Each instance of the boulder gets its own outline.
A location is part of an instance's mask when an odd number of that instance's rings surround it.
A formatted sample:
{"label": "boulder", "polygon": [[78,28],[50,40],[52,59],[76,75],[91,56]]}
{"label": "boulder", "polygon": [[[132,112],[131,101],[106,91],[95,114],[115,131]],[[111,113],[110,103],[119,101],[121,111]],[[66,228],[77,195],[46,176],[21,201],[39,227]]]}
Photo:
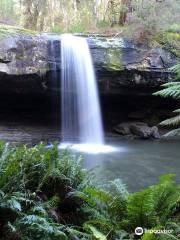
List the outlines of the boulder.
{"label": "boulder", "polygon": [[131,134],[130,127],[129,123],[122,123],[118,125],[114,128],[114,130],[115,132],[121,135],[130,135]]}
{"label": "boulder", "polygon": [[121,135],[132,135],[137,136],[141,138],[146,139],[152,138],[156,139],[160,138],[159,131],[158,133],[158,128],[156,126],[150,127],[145,123],[143,122],[129,122],[125,123],[122,123],[115,127],[114,130],[116,132]]}
{"label": "boulder", "polygon": [[135,135],[145,139],[152,138],[160,138],[160,136],[158,132],[158,128],[156,126],[150,127],[145,123],[138,122],[140,123],[131,123],[130,128],[131,133]]}

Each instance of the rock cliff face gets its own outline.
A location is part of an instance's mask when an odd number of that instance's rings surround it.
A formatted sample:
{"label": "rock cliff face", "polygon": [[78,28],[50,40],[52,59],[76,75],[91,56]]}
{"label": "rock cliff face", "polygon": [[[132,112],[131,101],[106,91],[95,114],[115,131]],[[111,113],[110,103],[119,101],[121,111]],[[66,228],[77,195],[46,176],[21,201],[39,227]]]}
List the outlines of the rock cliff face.
{"label": "rock cliff face", "polygon": [[[175,60],[168,51],[167,52],[160,48],[151,49],[142,45],[136,45],[129,41],[121,38],[89,37],[88,40],[92,55],[101,91],[103,92],[112,93],[122,92],[122,87],[148,86],[153,87],[157,86],[171,79],[171,75],[168,68],[174,64]],[[13,88],[17,93],[22,88],[26,91],[45,91],[51,86],[50,81],[54,81],[47,78],[50,76],[49,72],[55,71],[60,71],[60,36],[43,34],[39,35],[33,35],[21,33],[5,37],[0,40],[0,67],[1,89],[3,89],[4,80],[9,87],[7,91]],[[20,83],[13,86],[13,81]],[[36,86],[41,82],[41,88]],[[25,85],[27,82],[27,89],[25,89]],[[32,81],[32,84],[30,88],[30,81]],[[18,85],[22,82],[22,87]],[[38,78],[37,82],[33,79]]]}
{"label": "rock cliff face", "polygon": [[48,68],[47,56],[46,52],[47,45],[47,41],[43,36],[39,35],[36,35],[38,36],[28,34],[18,33],[18,34],[7,36],[0,39],[0,73],[5,73],[8,75],[24,75],[37,74],[45,72]]}
{"label": "rock cliff face", "polygon": [[[87,37],[91,52],[96,72],[98,84],[100,89],[102,105],[106,116],[105,120],[111,122],[112,119],[118,119],[118,121],[112,124],[118,123],[124,112],[125,116],[134,115],[131,113],[139,111],[148,111],[148,115],[143,117],[146,118],[155,110],[163,108],[161,99],[155,100],[151,95],[161,84],[171,80],[173,77],[169,71],[169,67],[175,64],[176,60],[170,53],[160,48],[150,48],[141,44],[135,44],[126,39],[118,38],[92,37]],[[36,35],[18,32],[18,33],[0,38],[0,104],[1,110],[12,105],[26,108],[30,107],[52,111],[52,104],[56,109],[60,108],[56,101],[60,94],[60,73],[61,69],[60,48],[60,36],[49,34],[42,34]],[[136,118],[135,120],[142,120],[142,118]]]}

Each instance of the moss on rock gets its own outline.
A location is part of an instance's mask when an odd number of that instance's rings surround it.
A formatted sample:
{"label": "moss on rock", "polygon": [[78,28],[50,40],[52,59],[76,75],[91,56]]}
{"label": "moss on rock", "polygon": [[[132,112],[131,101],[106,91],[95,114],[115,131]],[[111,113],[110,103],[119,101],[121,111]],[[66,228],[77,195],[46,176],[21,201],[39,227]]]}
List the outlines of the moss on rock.
{"label": "moss on rock", "polygon": [[0,25],[0,39],[7,37],[12,36],[19,34],[34,35],[37,33],[31,30],[18,27],[7,25]]}
{"label": "moss on rock", "polygon": [[159,44],[165,49],[169,51],[175,56],[179,58],[180,56],[180,24],[172,24],[168,29],[168,30],[155,36],[154,40]]}
{"label": "moss on rock", "polygon": [[120,70],[119,71],[123,69],[122,61],[121,60],[122,56],[121,51],[120,52],[118,48],[118,50],[116,49],[108,49],[107,54],[107,60],[106,69],[110,71],[116,71]]}

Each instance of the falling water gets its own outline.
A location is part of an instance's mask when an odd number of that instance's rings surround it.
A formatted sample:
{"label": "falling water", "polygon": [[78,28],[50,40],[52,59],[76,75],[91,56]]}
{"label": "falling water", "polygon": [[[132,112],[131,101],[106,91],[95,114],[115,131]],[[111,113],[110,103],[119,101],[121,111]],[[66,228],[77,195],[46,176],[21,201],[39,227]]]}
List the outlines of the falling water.
{"label": "falling water", "polygon": [[63,142],[77,142],[77,138],[79,143],[83,144],[98,145],[104,145],[104,140],[102,123],[99,100],[98,96],[97,85],[95,76],[91,57],[89,49],[88,44],[85,38],[73,36],[69,34],[64,34],[61,39],[61,56],[62,66],[61,87],[62,97],[61,101],[62,107],[62,128]]}

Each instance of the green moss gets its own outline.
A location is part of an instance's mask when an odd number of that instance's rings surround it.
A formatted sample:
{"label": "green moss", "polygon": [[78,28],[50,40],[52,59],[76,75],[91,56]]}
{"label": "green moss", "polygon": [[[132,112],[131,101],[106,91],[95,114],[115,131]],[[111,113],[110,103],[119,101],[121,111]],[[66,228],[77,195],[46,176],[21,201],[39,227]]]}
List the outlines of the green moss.
{"label": "green moss", "polygon": [[118,71],[119,69],[119,71],[123,69],[121,58],[122,58],[122,55],[119,50],[120,49],[116,50],[118,49],[108,49],[107,54],[107,56],[106,69],[110,71],[115,71],[113,70]]}
{"label": "green moss", "polygon": [[34,35],[37,33],[31,30],[17,27],[8,25],[0,25],[0,39],[4,38],[8,36],[13,36],[20,33],[23,34]]}
{"label": "green moss", "polygon": [[175,27],[172,27],[167,31],[159,34],[154,37],[153,41],[158,44],[160,44],[162,48],[166,49],[171,52],[171,53],[177,57],[180,57],[180,33],[177,31],[175,31]]}

